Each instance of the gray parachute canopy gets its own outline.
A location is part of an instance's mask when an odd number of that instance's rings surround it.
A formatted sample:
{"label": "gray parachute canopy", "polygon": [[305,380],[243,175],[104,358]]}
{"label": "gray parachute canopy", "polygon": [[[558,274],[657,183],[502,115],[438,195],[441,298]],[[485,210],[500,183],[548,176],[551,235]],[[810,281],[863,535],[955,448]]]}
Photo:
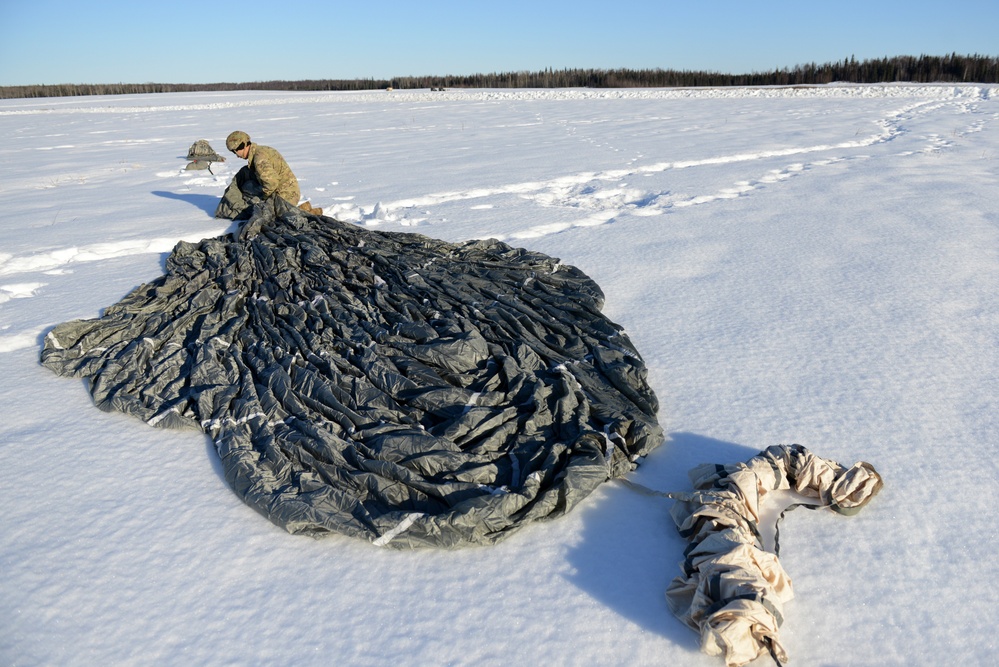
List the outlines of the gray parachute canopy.
{"label": "gray parachute canopy", "polygon": [[41,362],[61,375],[87,377],[97,406],[132,414],[158,427],[197,426],[212,436],[229,484],[247,503],[292,533],[342,533],[397,548],[495,543],[529,521],[563,515],[606,479],[624,474],[664,439],[656,419],[657,403],[640,356],[622,330],[600,313],[604,295],[584,273],[551,257],[489,240],[452,244],[414,234],[376,232],[303,212],[278,198],[270,198],[235,235],[178,244],[166,262],[166,275],[137,288],[98,318],[58,324],[45,339]]}

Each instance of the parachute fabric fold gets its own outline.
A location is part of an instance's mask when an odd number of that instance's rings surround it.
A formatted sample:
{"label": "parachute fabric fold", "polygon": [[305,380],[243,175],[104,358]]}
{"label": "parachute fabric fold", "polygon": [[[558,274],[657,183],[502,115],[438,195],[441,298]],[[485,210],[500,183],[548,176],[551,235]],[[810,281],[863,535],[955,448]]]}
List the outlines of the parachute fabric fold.
{"label": "parachute fabric fold", "polygon": [[97,406],[128,413],[159,427],[198,427],[212,436],[230,486],[250,505],[292,533],[342,533],[394,548],[453,547],[496,542],[528,522],[562,516],[602,482],[628,472],[663,439],[643,360],[621,329],[600,313],[604,294],[587,275],[548,256],[488,240],[452,244],[415,234],[376,232],[303,212],[276,197],[258,206],[236,235],[178,244],[167,260],[165,275],[132,291],[98,318],[58,324],[45,339],[41,362],[59,374],[87,378]]}
{"label": "parachute fabric fold", "polygon": [[806,507],[826,507],[843,514],[855,514],[882,489],[882,479],[870,464],[861,462],[847,469],[836,462],[818,457],[801,445],[770,447],[746,462],[728,466],[705,464],[689,472],[695,491],[688,494],[669,494],[677,500],[670,511],[681,535],[690,541],[682,566],[683,574],[672,581],[665,592],[672,613],[701,636],[701,650],[710,655],[722,655],[729,667],[744,665],[768,651],[780,664],[788,659],[779,639],[779,628],[783,621],[783,604],[793,598],[792,581],[780,564],[777,554],[764,551],[758,527],[762,502],[770,491],[792,489],[800,495],[819,499],[819,504]]}

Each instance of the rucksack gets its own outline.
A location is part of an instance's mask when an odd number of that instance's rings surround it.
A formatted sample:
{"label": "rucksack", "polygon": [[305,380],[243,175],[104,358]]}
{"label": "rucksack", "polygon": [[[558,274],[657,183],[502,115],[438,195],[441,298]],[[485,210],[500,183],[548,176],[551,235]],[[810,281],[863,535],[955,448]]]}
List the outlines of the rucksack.
{"label": "rucksack", "polygon": [[207,140],[199,139],[188,149],[187,159],[190,161],[184,169],[191,170],[210,169],[211,162],[224,162],[225,158],[216,153]]}

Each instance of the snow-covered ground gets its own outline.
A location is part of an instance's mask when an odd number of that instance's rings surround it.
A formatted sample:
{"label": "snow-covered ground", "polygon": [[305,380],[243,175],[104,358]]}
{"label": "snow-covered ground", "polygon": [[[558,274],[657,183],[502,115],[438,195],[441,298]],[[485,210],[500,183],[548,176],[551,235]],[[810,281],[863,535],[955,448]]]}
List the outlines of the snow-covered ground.
{"label": "snow-covered ground", "polygon": [[187,147],[204,137],[219,151],[233,128],[281,151],[299,176],[305,196],[334,216],[384,230],[416,231],[447,240],[493,237],[559,257],[595,277],[607,295],[606,314],[624,326],[647,362],[669,439],[631,478],[660,490],[688,490],[686,471],[699,462],[735,463],[772,444],[797,442],[844,464],[870,460],[886,479],[884,492],[856,517],[797,511],[782,524],[782,557],[798,596],[787,606],[782,638],[795,665],[993,665],[996,659],[999,471],[999,87],[891,85],[772,89],[496,91],[325,93],[217,93],[1,101],[0,127],[0,665],[722,665],[699,652],[697,636],[669,614],[663,595],[686,546],[668,519],[669,503],[609,482],[565,519],[529,527],[498,546],[451,552],[393,552],[342,537],[316,540],[288,535],[242,504],[226,485],[209,438],[197,431],[166,431],[94,408],[82,382],[57,377],[38,364],[41,337],[57,322],[96,315],[135,286],[158,276],[174,243],[221,234],[230,224],[210,217],[222,190],[242,161],[231,156],[212,173],[184,171]]}

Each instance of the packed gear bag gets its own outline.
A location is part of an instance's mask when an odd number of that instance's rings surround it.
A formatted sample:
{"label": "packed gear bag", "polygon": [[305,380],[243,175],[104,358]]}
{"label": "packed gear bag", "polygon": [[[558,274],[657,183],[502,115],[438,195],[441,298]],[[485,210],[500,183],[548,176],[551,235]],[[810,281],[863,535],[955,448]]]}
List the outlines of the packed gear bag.
{"label": "packed gear bag", "polygon": [[210,145],[208,141],[203,139],[199,139],[189,148],[186,159],[190,161],[184,170],[201,170],[210,168],[212,162],[224,162],[225,158],[217,153]]}

